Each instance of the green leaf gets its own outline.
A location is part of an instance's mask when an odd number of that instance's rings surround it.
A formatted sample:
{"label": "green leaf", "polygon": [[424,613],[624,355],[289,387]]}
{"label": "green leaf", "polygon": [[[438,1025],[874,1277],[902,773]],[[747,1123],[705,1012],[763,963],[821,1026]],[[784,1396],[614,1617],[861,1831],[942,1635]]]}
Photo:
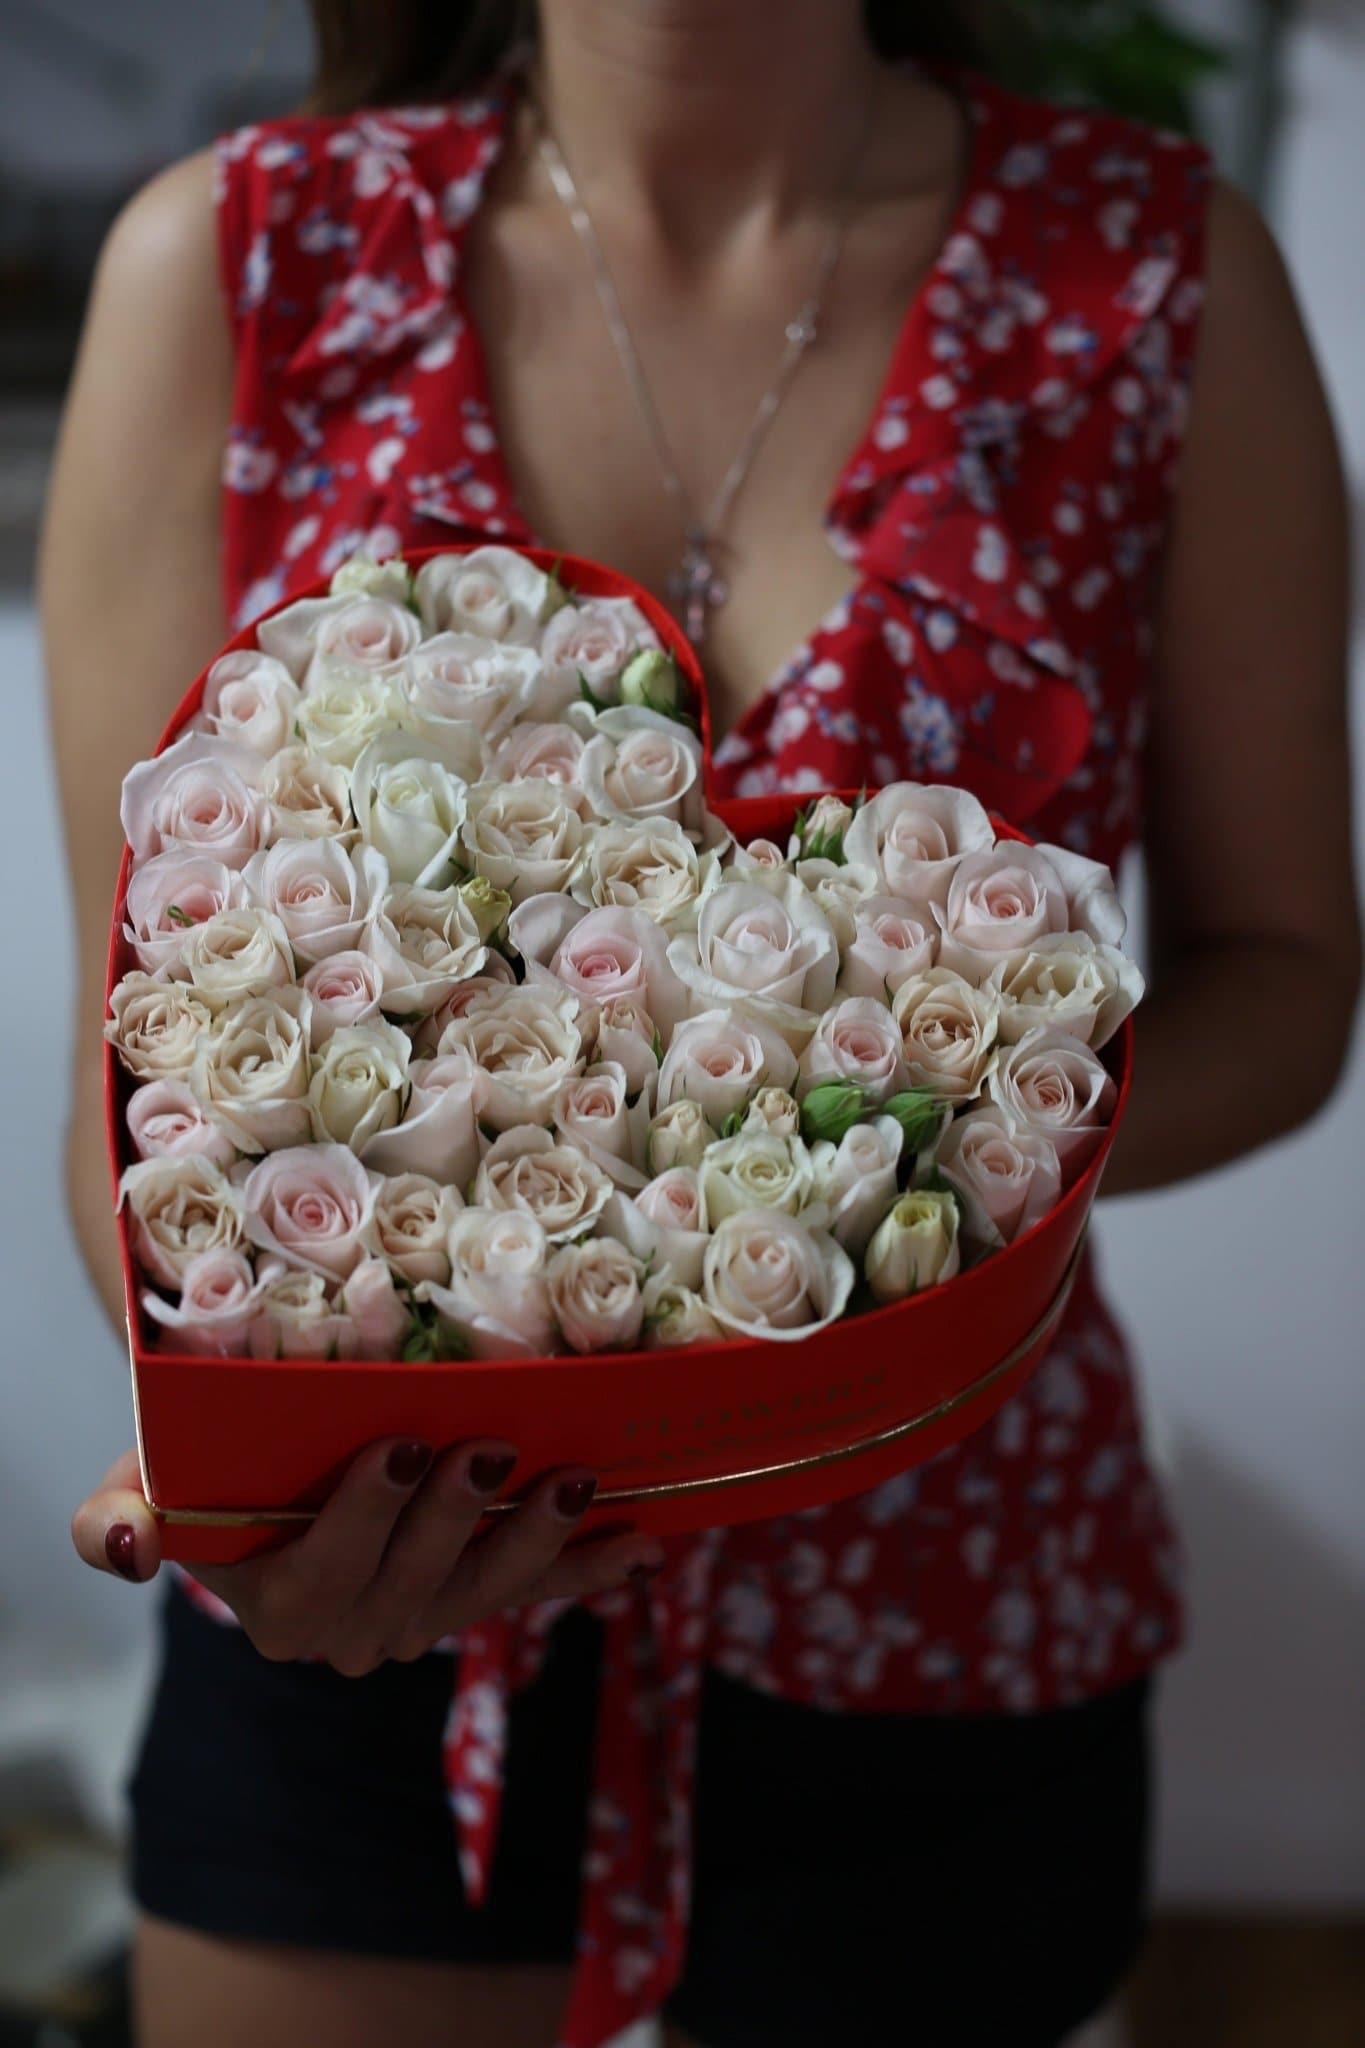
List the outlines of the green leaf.
{"label": "green leaf", "polygon": [[195,922],[178,904],[168,904],[166,908],[166,915],[176,925],[184,927],[191,927]]}
{"label": "green leaf", "polygon": [[888,1098],[878,1113],[892,1116],[902,1128],[906,1152],[917,1152],[935,1137],[943,1120],[944,1104],[930,1089],[910,1089]]}
{"label": "green leaf", "polygon": [[604,699],[595,693],[580,670],[578,674],[579,691],[581,699],[587,702],[596,712],[602,712],[612,708],[608,700]]}
{"label": "green leaf", "polygon": [[743,1129],[748,1108],[737,1108],[729,1113],[722,1122],[719,1135],[723,1139],[731,1138],[740,1134]]}

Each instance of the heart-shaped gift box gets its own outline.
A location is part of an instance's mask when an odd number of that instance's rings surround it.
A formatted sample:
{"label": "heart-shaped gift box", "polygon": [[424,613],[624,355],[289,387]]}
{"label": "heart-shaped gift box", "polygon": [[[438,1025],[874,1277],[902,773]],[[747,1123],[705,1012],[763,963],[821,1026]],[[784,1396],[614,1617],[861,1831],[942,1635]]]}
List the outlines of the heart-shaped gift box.
{"label": "heart-shaped gift box", "polygon": [[[1119,1087],[1113,1118],[1095,1157],[1060,1202],[1025,1234],[978,1265],[903,1302],[850,1316],[798,1343],[745,1340],[589,1356],[428,1363],[207,1357],[168,1350],[142,1307],[126,1209],[119,1217],[137,1436],[145,1493],[161,1522],[164,1554],[203,1562],[236,1560],[285,1539],[307,1524],[356,1450],[380,1436],[417,1437],[439,1448],[481,1434],[516,1442],[520,1460],[493,1514],[504,1510],[536,1475],[557,1464],[583,1463],[600,1475],[587,1525],[627,1524],[663,1534],[807,1509],[873,1486],[964,1438],[997,1411],[1042,1356],[1065,1308],[1107,1154],[1127,1101],[1132,1028],[1127,1020],[1103,1055]],[[537,553],[531,558],[587,595],[628,596],[637,603],[696,690],[706,760],[711,759],[705,685],[694,653],[670,615],[636,583],[587,560]],[[740,840],[786,837],[803,797],[707,800]],[[115,1183],[133,1157],[124,1121],[129,1082],[111,1045],[106,1048],[107,1145]],[[122,930],[131,856],[125,848],[114,906],[107,979],[110,990],[135,962]],[[175,741],[201,704],[207,671],[189,688],[163,733],[157,753]],[[256,621],[231,640],[225,652],[255,645]],[[411,552],[409,563],[463,550],[449,547]],[[321,583],[286,600],[326,594]],[[996,819],[1001,837],[1026,837]]]}

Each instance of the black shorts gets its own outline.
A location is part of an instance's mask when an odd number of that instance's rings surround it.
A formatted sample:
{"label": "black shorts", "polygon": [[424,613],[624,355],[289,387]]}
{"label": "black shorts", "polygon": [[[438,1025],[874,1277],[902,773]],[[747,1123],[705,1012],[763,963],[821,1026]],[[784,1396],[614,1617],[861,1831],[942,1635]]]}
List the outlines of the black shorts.
{"label": "black shorts", "polygon": [[[707,2048],[822,2048],[854,2038],[865,2048],[1051,2048],[1106,2001],[1132,1960],[1142,1929],[1147,1821],[1146,1684],[1132,1685],[1082,1705],[1011,1718],[836,1714],[785,1702],[708,1672],[701,1708],[692,1921],[684,1976],[667,2010]],[[202,1616],[174,1586],[165,1601],[165,1661],[133,1783],[133,1889],[142,1908],[163,1920],[216,1934],[388,1957],[471,1964],[569,1963],[574,1944],[599,1649],[599,1625],[579,1611],[557,1623],[543,1673],[511,1704],[504,1813],[485,1906],[465,1904],[441,1770],[440,1740],[451,1691],[451,1659],[437,1655],[351,1681],[320,1665],[266,1663],[239,1632]]]}

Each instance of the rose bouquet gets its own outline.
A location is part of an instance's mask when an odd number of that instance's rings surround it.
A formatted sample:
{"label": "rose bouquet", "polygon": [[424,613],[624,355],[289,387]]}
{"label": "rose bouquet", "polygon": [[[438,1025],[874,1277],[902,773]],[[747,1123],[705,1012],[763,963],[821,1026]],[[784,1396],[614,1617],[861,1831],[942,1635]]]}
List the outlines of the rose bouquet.
{"label": "rose bouquet", "polygon": [[[551,1409],[562,1412],[565,1356],[676,1382],[681,1359],[767,1352],[769,1362],[929,1296],[1033,1236],[1075,1249],[1124,1074],[1102,1058],[1141,990],[1108,871],[1076,854],[1002,834],[966,791],[901,783],[870,797],[707,807],[704,706],[691,653],[646,594],[593,567],[488,547],[341,569],[329,587],[266,616],[208,669],[157,754],[124,783],[125,866],[110,961],[111,1122],[139,1378],[160,1359],[212,1386],[210,1360],[239,1368],[237,1392],[294,1366],[435,1376],[455,1399],[516,1366],[560,1360]],[[735,1440],[702,1458],[733,1469]]]}

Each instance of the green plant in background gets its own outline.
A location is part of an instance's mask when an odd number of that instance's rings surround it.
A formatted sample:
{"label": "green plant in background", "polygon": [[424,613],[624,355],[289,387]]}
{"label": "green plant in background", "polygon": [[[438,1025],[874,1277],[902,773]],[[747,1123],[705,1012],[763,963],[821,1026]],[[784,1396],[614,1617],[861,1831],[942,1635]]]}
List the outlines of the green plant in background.
{"label": "green plant in background", "polygon": [[1157,125],[1188,131],[1194,124],[1196,88],[1228,63],[1229,52],[1181,27],[1165,9],[1149,0],[1010,0],[1008,5],[987,9],[982,34],[997,71],[1020,90],[1057,99],[1097,103]]}

